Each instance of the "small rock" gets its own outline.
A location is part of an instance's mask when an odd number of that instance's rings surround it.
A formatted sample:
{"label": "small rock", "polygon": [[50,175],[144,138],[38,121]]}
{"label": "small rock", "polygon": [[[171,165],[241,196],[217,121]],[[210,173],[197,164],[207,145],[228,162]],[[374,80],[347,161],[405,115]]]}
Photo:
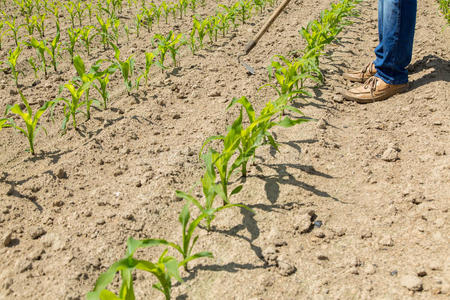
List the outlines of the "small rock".
{"label": "small rock", "polygon": [[133,215],[134,214],[128,213],[127,213],[122,216],[123,218],[123,219],[131,221],[134,221],[135,219]]}
{"label": "small rock", "polygon": [[388,147],[384,152],[381,157],[381,159],[387,162],[393,162],[399,159],[398,155],[398,151],[395,149],[391,147]]}
{"label": "small rock", "polygon": [[7,247],[11,244],[12,238],[12,231],[7,232],[4,236],[3,236],[1,241],[4,246]]}
{"label": "small rock", "polygon": [[364,273],[368,275],[372,275],[376,273],[376,266],[372,264],[367,264],[364,268]]}
{"label": "small rock", "polygon": [[429,268],[434,271],[437,271],[442,269],[442,266],[440,262],[436,260],[431,260],[428,264]]}
{"label": "small rock", "polygon": [[405,275],[400,278],[400,283],[401,285],[409,290],[414,291],[421,291],[423,288],[422,282],[420,278],[414,275]]}
{"label": "small rock", "polygon": [[180,114],[177,113],[173,115],[173,119],[180,119],[181,118]]}
{"label": "small rock", "polygon": [[391,236],[389,235],[384,235],[384,236],[380,238],[379,243],[380,245],[385,246],[391,247],[394,246],[394,242]]}
{"label": "small rock", "polygon": [[369,230],[364,230],[361,234],[361,236],[360,234],[361,239],[367,239],[372,237],[372,232]]}
{"label": "small rock", "polygon": [[97,225],[102,225],[106,223],[104,219],[98,219],[96,222]]}
{"label": "small rock", "polygon": [[62,207],[64,205],[64,201],[60,200],[57,200],[53,202],[53,206],[58,207]]}
{"label": "small rock", "polygon": [[265,260],[270,263],[275,263],[278,257],[278,250],[271,246],[268,246],[262,253],[262,254]]}
{"label": "small rock", "polygon": [[68,177],[66,171],[62,168],[60,168],[57,173],[56,176],[60,179],[67,179]]}
{"label": "small rock", "polygon": [[329,260],[329,258],[325,255],[323,255],[321,254],[317,256],[318,260],[324,261],[325,260]]}
{"label": "small rock", "polygon": [[301,234],[306,233],[310,230],[312,226],[311,217],[309,214],[302,214],[296,221],[294,227],[294,229],[301,233]]}
{"label": "small rock", "polygon": [[219,91],[213,91],[209,93],[206,95],[209,97],[217,97],[221,96],[221,92]]}
{"label": "small rock", "polygon": [[17,261],[15,266],[18,273],[23,273],[32,269],[32,263],[25,260],[21,260]]}
{"label": "small rock", "polygon": [[354,267],[351,267],[348,272],[351,274],[355,275],[359,275],[359,271],[358,268]]}
{"label": "small rock", "polygon": [[289,276],[295,273],[296,271],[296,267],[287,259],[283,256],[280,256],[277,260],[278,272],[283,276]]}
{"label": "small rock", "polygon": [[32,239],[37,239],[46,234],[46,232],[42,227],[38,227],[33,230],[32,230],[30,235]]}
{"label": "small rock", "polygon": [[323,119],[322,118],[318,121],[317,125],[317,128],[322,129],[326,129],[327,125],[327,122]]}
{"label": "small rock", "polygon": [[339,103],[343,103],[344,101],[343,97],[339,95],[335,95],[333,98],[333,101]]}
{"label": "small rock", "polygon": [[316,233],[315,231],[315,236],[318,238],[325,238],[325,233],[322,231],[317,231]]}

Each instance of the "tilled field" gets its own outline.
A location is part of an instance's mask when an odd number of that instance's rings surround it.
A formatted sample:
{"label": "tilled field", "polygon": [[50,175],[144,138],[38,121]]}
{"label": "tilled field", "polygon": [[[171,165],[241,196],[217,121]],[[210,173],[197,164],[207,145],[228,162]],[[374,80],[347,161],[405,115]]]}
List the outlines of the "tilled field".
{"label": "tilled field", "polygon": [[[211,232],[200,229],[197,250],[211,251],[215,258],[193,261],[189,272],[182,273],[184,284],[175,284],[172,295],[178,299],[447,299],[450,293],[449,225],[450,165],[449,153],[450,31],[434,0],[419,1],[413,60],[410,66],[410,90],[383,102],[364,105],[343,101],[337,92],[348,85],[339,75],[347,68],[360,68],[373,58],[373,49],[377,43],[377,1],[366,1],[359,5],[360,16],[340,34],[337,41],[327,47],[328,55],[320,59],[326,80],[323,85],[311,89],[314,96],[308,103],[296,103],[305,114],[318,120],[286,129],[276,129],[275,134],[281,145],[279,154],[269,147],[259,149],[243,188],[234,201],[244,203],[254,210],[255,214],[239,209],[228,209],[218,214]],[[246,95],[259,110],[274,94],[270,88],[257,90],[267,82],[267,67],[275,54],[289,55],[305,46],[297,31],[331,5],[331,0],[292,1],[254,50],[244,58],[258,73],[250,77],[236,59],[270,14],[271,7],[193,56],[186,46],[180,53],[179,67],[163,72],[153,67],[148,85],[128,95],[117,73],[111,79],[111,101],[109,110],[92,109],[92,119],[86,122],[80,114],[79,129],[61,135],[61,105],[55,109],[55,122],[46,116],[42,119],[48,135],[41,131],[36,140],[36,156],[26,153],[27,141],[11,128],[0,131],[0,299],[81,299],[93,288],[96,280],[113,262],[124,256],[127,238],[163,238],[176,241],[180,238],[179,212],[184,204],[173,193],[177,190],[189,191],[204,172],[197,154],[206,138],[224,132],[238,111],[225,109],[233,98]],[[49,68],[49,77],[36,79],[25,60],[18,65],[26,71],[20,80],[24,94],[32,104],[57,98],[59,86],[69,81],[76,73],[66,53],[57,73]],[[175,21],[170,17],[168,24],[155,25],[150,34],[143,28],[138,39],[131,33],[129,42],[122,36],[120,48],[124,58],[134,53],[138,70],[144,68],[145,52],[152,51],[151,38],[155,32],[166,33],[170,30],[190,32],[190,17]],[[161,293],[151,288],[155,278],[136,271],[135,290],[137,299],[162,299]],[[20,101],[9,74],[1,73],[0,108]],[[95,39],[91,57],[83,56],[88,66],[97,60],[115,56],[111,49],[105,51]],[[136,257],[155,261],[161,248],[139,250]],[[214,13],[219,3],[209,2],[196,12],[203,17]],[[5,38],[0,55],[4,61],[14,41]],[[133,9],[124,9],[120,19],[132,24]],[[34,49],[24,48],[23,59],[36,55]],[[70,20],[64,15],[61,30],[69,28]],[[48,35],[52,36],[57,29],[49,26]]]}

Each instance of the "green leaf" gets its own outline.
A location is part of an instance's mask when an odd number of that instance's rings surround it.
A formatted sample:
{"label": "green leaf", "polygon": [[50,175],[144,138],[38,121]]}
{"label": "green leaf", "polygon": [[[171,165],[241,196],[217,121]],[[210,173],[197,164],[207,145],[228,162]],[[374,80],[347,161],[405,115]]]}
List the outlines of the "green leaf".
{"label": "green leaf", "polygon": [[240,185],[238,186],[232,190],[232,193],[231,191],[230,196],[234,195],[238,193],[242,190],[243,186],[244,185]]}

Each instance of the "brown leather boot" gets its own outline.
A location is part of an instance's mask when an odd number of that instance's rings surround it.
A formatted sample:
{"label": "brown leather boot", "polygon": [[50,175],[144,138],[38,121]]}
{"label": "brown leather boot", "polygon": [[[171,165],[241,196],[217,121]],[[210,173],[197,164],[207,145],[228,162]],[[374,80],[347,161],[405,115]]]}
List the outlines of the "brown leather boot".
{"label": "brown leather boot", "polygon": [[376,69],[372,61],[371,63],[367,64],[362,70],[358,71],[349,71],[342,74],[343,78],[350,81],[357,82],[364,82],[374,75],[376,74]]}
{"label": "brown leather boot", "polygon": [[345,91],[342,92],[344,98],[348,100],[352,100],[361,103],[369,103],[384,100],[398,93],[403,92],[407,90],[408,86],[407,84],[403,84],[393,85],[385,83],[384,81],[377,77],[373,76],[366,81],[362,86]]}

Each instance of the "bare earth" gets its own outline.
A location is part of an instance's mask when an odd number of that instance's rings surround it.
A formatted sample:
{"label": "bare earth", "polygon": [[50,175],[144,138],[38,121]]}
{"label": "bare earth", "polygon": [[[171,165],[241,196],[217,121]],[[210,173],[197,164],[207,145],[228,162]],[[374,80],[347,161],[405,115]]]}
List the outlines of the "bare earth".
{"label": "bare earth", "polygon": [[[418,15],[409,91],[382,102],[360,105],[342,100],[337,91],[350,85],[339,76],[347,67],[360,68],[373,58],[372,50],[377,44],[377,1],[367,0],[360,5],[361,14],[327,49],[329,55],[321,59],[326,78],[325,85],[313,89],[315,97],[308,103],[296,103],[306,115],[321,120],[289,129],[277,129],[275,133],[282,146],[279,154],[267,147],[259,150],[243,189],[232,201],[245,203],[254,209],[256,214],[236,209],[221,212],[214,222],[214,230],[209,233],[202,229],[195,249],[213,251],[215,258],[193,261],[191,271],[182,273],[186,283],[174,285],[173,294],[178,299],[448,299],[450,294],[449,219],[450,189],[450,31],[433,0],[419,1]],[[244,60],[257,69],[257,75],[249,77],[235,59],[270,14],[270,9],[252,18],[250,22],[193,57],[186,47],[181,55],[180,67],[166,75],[154,68],[149,86],[128,97],[118,73],[113,77],[110,110],[93,109],[93,118],[86,122],[80,114],[80,131],[71,130],[60,136],[61,106],[55,110],[55,123],[43,117],[48,136],[41,130],[36,141],[37,156],[25,152],[27,141],[14,130],[6,129],[0,132],[0,299],[81,299],[92,289],[99,274],[124,255],[127,238],[163,238],[176,241],[181,237],[178,215],[183,203],[173,195],[176,189],[188,191],[204,173],[197,154],[207,136],[223,132],[236,115],[236,110],[225,111],[233,97],[247,95],[259,109],[275,94],[268,88],[257,91],[267,80],[266,67],[274,54],[286,55],[305,46],[296,32],[331,4],[330,0],[292,1],[257,46]],[[22,80],[25,94],[32,103],[55,98],[60,85],[76,75],[66,56],[59,75],[50,70],[50,77],[37,82],[25,61],[20,64],[27,71]],[[124,57],[134,53],[139,67],[143,67],[144,51],[151,51],[150,36],[143,28],[141,38],[127,43],[123,35],[122,50]],[[138,299],[163,299],[162,294],[151,288],[155,278],[137,271],[135,290]],[[20,99],[14,94],[12,81],[3,72],[0,76],[0,110]],[[104,52],[98,42],[90,62],[113,55],[111,50]],[[138,251],[139,258],[154,260],[162,248]],[[170,17],[169,24],[187,31],[188,19],[174,22]],[[218,3],[212,2],[199,11],[204,15],[213,13]],[[163,32],[169,28],[163,22],[153,30]],[[23,58],[35,54],[31,49],[24,49]],[[6,45],[0,53],[3,60],[7,54]],[[12,239],[4,246],[8,234]]]}

